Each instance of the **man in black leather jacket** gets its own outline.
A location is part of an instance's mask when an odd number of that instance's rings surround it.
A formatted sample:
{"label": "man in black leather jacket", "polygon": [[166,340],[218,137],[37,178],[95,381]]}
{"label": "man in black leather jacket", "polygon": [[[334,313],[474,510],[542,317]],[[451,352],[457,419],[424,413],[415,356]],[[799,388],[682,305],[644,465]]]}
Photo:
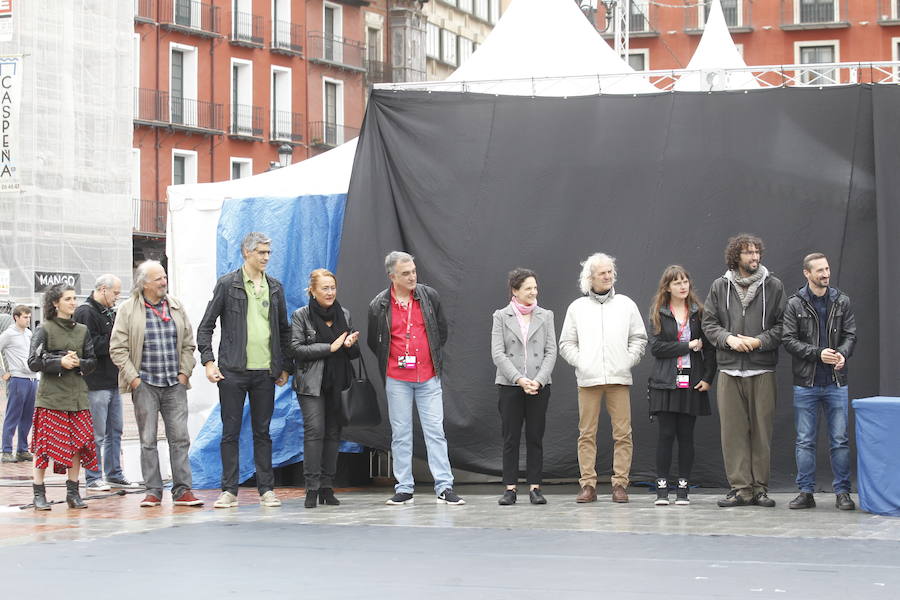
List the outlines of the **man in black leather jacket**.
{"label": "man in black leather jacket", "polygon": [[796,438],[797,483],[801,493],[788,505],[791,509],[815,508],[816,443],[818,432],[818,415],[820,406],[824,409],[828,431],[836,507],[842,510],[852,510],[856,507],[850,496],[850,453],[848,441],[848,398],[846,361],[852,353],[856,342],[855,320],[849,297],[838,289],[830,286],[830,268],[825,254],[813,253],[804,258],[802,271],[808,283],[789,298],[784,315],[783,344],[792,357]]}
{"label": "man in black leather jacket", "polygon": [[[222,493],[213,507],[230,508],[238,505],[239,438],[242,422],[244,400],[249,393],[257,484],[262,505],[273,507],[282,505],[273,490],[272,449],[269,427],[274,408],[275,385],[284,386],[293,370],[290,349],[291,334],[282,283],[264,272],[271,255],[271,239],[259,232],[251,232],[242,241],[242,253],[244,260],[242,267],[221,277],[217,282],[210,302],[197,330],[197,342],[208,380],[218,385],[223,427],[221,445],[222,467]],[[212,347],[212,337],[217,318],[221,325],[218,367]]]}

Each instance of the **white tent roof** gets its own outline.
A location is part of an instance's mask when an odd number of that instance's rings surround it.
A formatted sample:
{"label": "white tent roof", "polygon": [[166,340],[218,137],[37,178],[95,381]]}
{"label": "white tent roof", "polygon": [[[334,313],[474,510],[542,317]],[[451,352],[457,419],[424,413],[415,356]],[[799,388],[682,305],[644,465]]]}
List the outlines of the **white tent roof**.
{"label": "white tent roof", "polygon": [[[466,82],[470,91],[474,82],[493,82],[492,86],[482,85],[476,90],[499,94],[555,96],[597,94],[597,79],[578,76],[623,75],[619,78],[604,78],[601,88],[604,93],[639,93],[659,91],[623,61],[601,37],[572,0],[515,0],[503,15],[487,39],[466,62],[447,78],[446,82]],[[435,89],[446,90],[446,86],[438,85]],[[551,78],[547,81],[537,81],[543,78]]]}
{"label": "white tent roof", "polygon": [[680,91],[704,91],[734,89],[752,89],[760,87],[750,71],[726,71],[726,69],[739,69],[747,66],[731,37],[719,0],[712,0],[703,34],[697,48],[686,69],[693,72],[683,74],[675,84],[674,89]]}

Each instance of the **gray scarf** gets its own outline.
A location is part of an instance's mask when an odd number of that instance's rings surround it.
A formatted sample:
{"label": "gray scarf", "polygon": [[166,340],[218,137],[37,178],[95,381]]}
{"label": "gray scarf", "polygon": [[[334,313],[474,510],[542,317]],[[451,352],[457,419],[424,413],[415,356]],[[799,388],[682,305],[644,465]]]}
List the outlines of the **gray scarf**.
{"label": "gray scarf", "polygon": [[590,289],[588,295],[591,299],[597,302],[603,304],[615,296],[614,288],[610,288],[605,294],[600,294]]}
{"label": "gray scarf", "polygon": [[759,268],[754,274],[747,277],[741,277],[738,271],[731,271],[731,279],[736,285],[736,289],[741,301],[743,308],[747,307],[755,297],[767,273],[767,269],[761,264]]}

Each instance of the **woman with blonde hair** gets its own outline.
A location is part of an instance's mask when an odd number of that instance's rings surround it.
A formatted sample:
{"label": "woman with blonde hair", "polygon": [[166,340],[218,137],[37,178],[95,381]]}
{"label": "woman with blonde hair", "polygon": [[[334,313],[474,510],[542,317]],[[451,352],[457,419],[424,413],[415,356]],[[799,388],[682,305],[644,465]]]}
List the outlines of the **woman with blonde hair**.
{"label": "woman with blonde hair", "polygon": [[341,429],[340,420],[340,392],[348,387],[353,376],[350,360],[359,356],[358,331],[353,330],[349,311],[337,302],[337,284],[335,275],[327,269],[316,269],[310,273],[308,290],[309,304],[298,309],[292,314],[292,335],[291,346],[296,364],[294,383],[304,420],[304,474],[306,490],[305,508],[314,508],[319,504],[340,505],[333,491]]}
{"label": "woman with blonde hair", "polygon": [[649,311],[650,331],[650,352],[655,359],[648,385],[648,397],[651,419],[656,418],[660,424],[656,459],[657,467],[657,505],[668,505],[669,470],[671,465],[674,441],[678,440],[679,456],[676,505],[689,505],[688,491],[690,475],[694,458],[693,432],[697,416],[710,415],[708,391],[716,371],[715,349],[709,346],[701,327],[703,304],[696,296],[689,273],[680,265],[670,265],[664,271]]}

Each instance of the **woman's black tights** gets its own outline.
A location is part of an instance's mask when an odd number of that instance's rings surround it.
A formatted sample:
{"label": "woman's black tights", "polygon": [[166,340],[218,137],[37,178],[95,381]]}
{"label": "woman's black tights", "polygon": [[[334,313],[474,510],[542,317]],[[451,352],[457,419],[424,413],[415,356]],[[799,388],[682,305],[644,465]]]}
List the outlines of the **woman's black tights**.
{"label": "woman's black tights", "polygon": [[657,477],[668,479],[673,455],[673,445],[677,437],[678,443],[678,472],[680,478],[689,479],[694,459],[694,449],[693,434],[696,417],[683,413],[661,412],[656,414],[659,424],[659,432],[656,459],[657,465]]}

